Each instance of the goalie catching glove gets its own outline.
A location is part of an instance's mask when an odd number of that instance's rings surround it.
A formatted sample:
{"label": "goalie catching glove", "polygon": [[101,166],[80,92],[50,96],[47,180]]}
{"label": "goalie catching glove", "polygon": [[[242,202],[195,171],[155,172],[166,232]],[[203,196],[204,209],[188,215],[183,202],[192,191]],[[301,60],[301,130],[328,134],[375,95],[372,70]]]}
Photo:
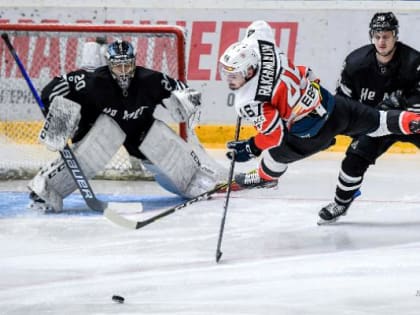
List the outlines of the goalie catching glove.
{"label": "goalie catching glove", "polygon": [[177,122],[186,122],[199,108],[201,104],[201,93],[191,88],[188,88],[183,90],[177,90],[172,92],[170,97],[163,100],[163,105],[167,108],[171,115],[173,119]]}
{"label": "goalie catching glove", "polygon": [[52,151],[59,151],[63,149],[67,143],[69,139],[73,136],[77,129],[81,116],[80,112],[81,106],[77,103],[60,96],[56,96],[51,103],[49,110],[39,136],[39,141],[47,146],[47,148]]}
{"label": "goalie catching glove", "polygon": [[245,162],[260,155],[261,154],[261,150],[257,148],[254,142],[253,138],[251,138],[247,140],[233,141],[227,143],[227,148],[232,150],[226,154],[229,159],[235,159],[235,161],[240,162]]}

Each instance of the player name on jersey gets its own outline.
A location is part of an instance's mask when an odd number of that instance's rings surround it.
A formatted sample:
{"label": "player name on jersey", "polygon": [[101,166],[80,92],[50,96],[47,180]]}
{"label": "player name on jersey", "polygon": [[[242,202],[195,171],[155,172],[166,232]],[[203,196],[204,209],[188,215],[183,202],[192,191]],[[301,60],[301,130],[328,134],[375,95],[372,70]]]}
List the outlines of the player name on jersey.
{"label": "player name on jersey", "polygon": [[275,47],[273,43],[267,41],[263,41],[259,40],[258,42],[261,58],[261,67],[258,82],[257,92],[254,100],[265,102],[263,101],[270,101],[272,93],[274,89],[275,77],[277,66],[277,61],[275,53]]}

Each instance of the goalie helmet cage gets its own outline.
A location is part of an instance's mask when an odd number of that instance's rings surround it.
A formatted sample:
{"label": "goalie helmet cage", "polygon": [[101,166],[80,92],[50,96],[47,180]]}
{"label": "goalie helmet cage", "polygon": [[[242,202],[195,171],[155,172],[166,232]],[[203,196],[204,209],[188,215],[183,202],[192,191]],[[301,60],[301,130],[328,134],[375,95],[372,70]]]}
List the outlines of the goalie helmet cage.
{"label": "goalie helmet cage", "polygon": [[[0,32],[7,32],[17,52],[35,87],[39,93],[46,84],[55,77],[78,69],[80,65],[83,46],[84,42],[95,41],[100,38],[108,43],[118,39],[129,40],[137,50],[137,64],[149,68],[163,72],[182,81],[186,81],[185,50],[185,38],[184,31],[181,27],[172,25],[121,25],[109,24],[103,25],[81,24],[4,24],[0,24]],[[38,143],[38,135],[44,118],[17,66],[7,49],[3,41],[0,41],[0,179],[26,179],[35,175],[41,167],[58,157],[58,153],[50,152],[43,146]],[[125,149],[121,148],[104,170],[96,178],[115,179],[138,179],[143,177],[144,173],[138,169],[138,163],[130,159]],[[185,124],[180,124],[177,129],[183,139],[187,137]]]}

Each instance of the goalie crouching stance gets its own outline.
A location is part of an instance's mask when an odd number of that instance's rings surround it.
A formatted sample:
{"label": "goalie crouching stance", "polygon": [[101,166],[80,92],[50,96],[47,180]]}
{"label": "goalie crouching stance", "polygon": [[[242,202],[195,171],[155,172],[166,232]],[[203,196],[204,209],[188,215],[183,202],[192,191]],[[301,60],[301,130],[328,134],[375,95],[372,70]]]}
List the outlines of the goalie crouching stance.
{"label": "goalie crouching stance", "polygon": [[[130,42],[118,40],[109,45],[106,52],[107,65],[90,72],[81,69],[53,79],[43,90],[41,97],[49,111],[40,134],[40,141],[53,151],[62,150],[70,138],[73,143],[73,150],[86,177],[91,178],[103,169],[123,144],[130,156],[141,160],[144,166],[155,175],[156,181],[165,189],[183,197],[190,198],[212,189],[227,177],[227,170],[212,159],[198,142],[195,144],[187,143],[162,121],[155,118],[154,113],[157,106],[162,105],[168,110],[176,122],[188,122],[200,108],[201,94],[195,90],[187,87],[183,82],[174,79],[163,73],[136,65],[136,55],[133,47]],[[60,158],[42,168],[29,184],[31,207],[39,210],[60,212],[63,207],[63,199],[74,191],[77,187],[63,160]]]}

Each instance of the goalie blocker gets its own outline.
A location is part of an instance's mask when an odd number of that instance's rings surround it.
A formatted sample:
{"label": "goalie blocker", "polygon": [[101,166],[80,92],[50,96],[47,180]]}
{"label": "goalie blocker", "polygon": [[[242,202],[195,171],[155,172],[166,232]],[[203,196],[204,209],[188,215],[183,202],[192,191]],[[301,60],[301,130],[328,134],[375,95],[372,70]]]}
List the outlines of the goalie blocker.
{"label": "goalie blocker", "polygon": [[81,106],[77,103],[61,96],[56,96],[52,101],[39,136],[39,141],[45,145],[50,151],[58,151],[63,150],[69,139],[73,136],[77,129],[81,116],[80,112]]}

